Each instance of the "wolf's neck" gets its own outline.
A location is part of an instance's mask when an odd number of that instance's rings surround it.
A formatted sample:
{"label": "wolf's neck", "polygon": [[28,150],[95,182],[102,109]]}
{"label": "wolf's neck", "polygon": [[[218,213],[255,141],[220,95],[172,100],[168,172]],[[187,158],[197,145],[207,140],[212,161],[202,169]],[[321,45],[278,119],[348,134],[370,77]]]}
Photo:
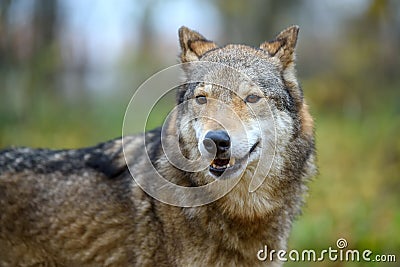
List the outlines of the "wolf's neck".
{"label": "wolf's neck", "polygon": [[258,217],[239,217],[230,215],[223,211],[218,203],[217,203],[198,208],[188,209],[185,211],[190,221],[195,222],[196,226],[195,231],[202,231],[207,237],[220,241],[220,245],[243,254],[249,254],[249,256],[255,257],[255,253],[266,245],[270,248],[276,249],[284,249],[286,246],[286,240],[291,227],[291,221],[288,215],[282,209],[277,209]]}

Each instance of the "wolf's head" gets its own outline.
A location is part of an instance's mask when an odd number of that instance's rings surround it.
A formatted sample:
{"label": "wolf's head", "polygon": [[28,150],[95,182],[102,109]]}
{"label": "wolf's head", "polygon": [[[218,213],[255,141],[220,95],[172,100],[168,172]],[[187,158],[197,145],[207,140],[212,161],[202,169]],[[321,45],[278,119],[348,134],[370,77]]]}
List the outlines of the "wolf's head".
{"label": "wolf's head", "polygon": [[278,194],[284,194],[284,190],[278,189],[284,184],[293,181],[301,182],[314,172],[314,149],[313,122],[303,98],[303,93],[296,78],[295,67],[295,49],[299,27],[293,26],[284,30],[272,41],[262,43],[258,48],[233,44],[220,47],[200,34],[185,27],[179,28],[179,35],[182,52],[180,56],[185,75],[185,84],[179,88],[177,96],[179,108],[177,113],[174,127],[178,132],[181,149],[186,158],[195,159],[206,155],[207,167],[192,175],[195,184],[202,185],[218,179],[231,179],[242,178],[240,182],[243,186],[239,186],[234,190],[238,197],[256,190],[261,192],[260,196],[268,202]]}
{"label": "wolf's head", "polygon": [[267,185],[259,187],[270,189],[283,181],[302,180],[314,172],[314,153],[313,122],[303,98],[303,93],[296,78],[295,67],[295,49],[299,28],[293,25],[281,32],[274,40],[262,43],[258,48],[233,44],[221,47],[198,33],[185,27],[179,29],[180,44],[182,51],[180,56],[186,77],[187,84],[178,91],[177,100],[181,107],[177,121],[182,149],[188,158],[195,158],[202,154],[211,155],[208,168],[200,172],[199,178],[196,182],[200,184],[209,182],[214,179],[243,177],[241,182],[250,187],[250,191],[257,189],[263,182]]}

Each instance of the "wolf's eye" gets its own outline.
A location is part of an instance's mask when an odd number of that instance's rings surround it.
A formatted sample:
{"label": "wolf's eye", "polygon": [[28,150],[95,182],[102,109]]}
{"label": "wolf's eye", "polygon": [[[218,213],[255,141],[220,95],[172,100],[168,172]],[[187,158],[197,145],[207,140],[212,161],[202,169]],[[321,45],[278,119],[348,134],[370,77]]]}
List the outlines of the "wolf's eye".
{"label": "wolf's eye", "polygon": [[245,100],[245,102],[250,103],[255,103],[259,101],[262,98],[256,95],[252,94],[250,95],[248,95]]}
{"label": "wolf's eye", "polygon": [[196,95],[196,102],[201,105],[204,104],[208,103],[207,102],[207,100],[206,96],[202,95],[198,95],[197,97]]}

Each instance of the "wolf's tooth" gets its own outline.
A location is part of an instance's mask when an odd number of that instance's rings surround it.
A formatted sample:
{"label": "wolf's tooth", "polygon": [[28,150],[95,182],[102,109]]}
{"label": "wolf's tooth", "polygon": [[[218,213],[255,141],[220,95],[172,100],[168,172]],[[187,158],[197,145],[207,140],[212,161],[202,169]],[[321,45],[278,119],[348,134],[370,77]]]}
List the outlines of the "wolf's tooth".
{"label": "wolf's tooth", "polygon": [[233,166],[235,163],[235,158],[231,157],[229,163],[227,163],[231,166]]}

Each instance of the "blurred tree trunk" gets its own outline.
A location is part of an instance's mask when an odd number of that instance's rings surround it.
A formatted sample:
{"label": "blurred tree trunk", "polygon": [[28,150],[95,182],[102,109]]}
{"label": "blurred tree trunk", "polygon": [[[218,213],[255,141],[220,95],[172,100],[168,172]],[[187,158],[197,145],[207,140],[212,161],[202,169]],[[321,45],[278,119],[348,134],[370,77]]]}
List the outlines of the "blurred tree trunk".
{"label": "blurred tree trunk", "polygon": [[[224,41],[227,42],[237,42],[236,43],[245,41],[250,44],[257,46],[263,42],[272,38],[284,28],[289,26],[296,21],[296,15],[295,11],[302,3],[302,1],[280,0],[282,1],[262,0],[251,0],[247,1],[237,0],[216,0],[216,5],[222,17],[221,21],[223,24]],[[283,18],[282,14],[290,14]]]}
{"label": "blurred tree trunk", "polygon": [[[6,95],[11,99],[3,100],[6,105],[15,104],[12,110],[16,111],[20,116],[29,115],[29,107],[32,103],[31,100],[35,94],[41,94],[54,100],[57,94],[57,82],[61,64],[59,46],[57,34],[59,19],[59,14],[58,1],[35,0],[31,2],[21,0],[1,1],[0,6],[1,11],[0,16],[0,35],[2,36],[0,44],[0,71],[2,87],[10,92]],[[14,18],[18,16],[24,18],[17,20]]]}
{"label": "blurred tree trunk", "polygon": [[35,0],[32,22],[33,37],[32,44],[32,53],[27,66],[30,71],[31,90],[35,93],[42,91],[48,95],[55,97],[57,90],[57,80],[60,68],[60,55],[59,46],[57,38],[58,24],[58,1],[56,0],[49,1],[45,0]]}

